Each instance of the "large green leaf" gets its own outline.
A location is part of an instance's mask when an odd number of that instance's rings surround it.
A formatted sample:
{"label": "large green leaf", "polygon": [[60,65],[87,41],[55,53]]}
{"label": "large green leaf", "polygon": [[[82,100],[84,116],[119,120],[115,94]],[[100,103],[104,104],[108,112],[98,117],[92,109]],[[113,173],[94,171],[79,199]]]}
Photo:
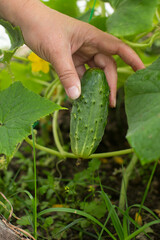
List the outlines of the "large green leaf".
{"label": "large green leaf", "polygon": [[84,13],[76,19],[80,20],[84,22],[87,22],[88,24],[92,10],[90,8],[88,11]]}
{"label": "large green leaf", "polygon": [[110,3],[111,5],[114,9],[118,7],[118,5],[124,0],[101,0],[101,1]]}
{"label": "large green leaf", "polygon": [[77,5],[77,0],[50,0],[46,2],[46,1],[41,0],[42,2],[51,8],[65,14],[75,18],[79,16],[79,9]]}
{"label": "large green leaf", "polygon": [[31,65],[30,63],[24,64],[17,62],[15,62],[11,61],[10,63],[9,70],[8,68],[4,68],[4,69],[0,71],[0,90],[3,90],[8,87],[14,82],[12,81],[21,81],[25,87],[37,93],[41,93],[44,87],[42,84],[44,82],[51,80],[51,78],[49,74],[46,74],[42,72],[37,73],[33,73],[31,69]]}
{"label": "large green leaf", "polygon": [[5,21],[2,19],[0,19],[0,25],[2,25],[5,29],[9,37],[11,42],[11,46],[9,50],[1,50],[3,55],[4,56],[0,58],[0,62],[7,63],[9,63],[13,55],[18,48],[23,45],[24,42],[21,31],[19,27],[13,27],[9,22]]}
{"label": "large green leaf", "polygon": [[34,122],[42,117],[51,113],[56,110],[60,109],[61,107],[47,99],[43,98],[37,94],[32,92],[24,87],[20,82],[16,82],[8,88],[0,92],[0,154],[4,154],[11,157],[13,153],[18,143],[19,143],[31,133],[31,126]]}
{"label": "large green leaf", "polygon": [[126,112],[128,120],[129,129],[127,134],[127,138],[130,144],[134,149],[140,159],[142,164],[150,162],[159,158],[160,156],[160,66],[160,58],[147,68],[142,70],[137,71],[136,73],[130,76],[126,82],[125,87],[125,93],[126,95],[125,100]]}
{"label": "large green leaf", "polygon": [[103,31],[107,31],[107,26],[106,21],[107,23],[107,17],[106,17],[97,16],[93,18],[90,22],[90,24],[94,26]]}
{"label": "large green leaf", "polygon": [[153,26],[153,20],[155,13],[157,5],[157,0],[133,0],[124,0],[119,3],[119,4],[117,8],[113,14],[108,18],[107,23],[107,28],[108,32],[119,37],[122,36],[128,36],[132,35],[151,30]]}

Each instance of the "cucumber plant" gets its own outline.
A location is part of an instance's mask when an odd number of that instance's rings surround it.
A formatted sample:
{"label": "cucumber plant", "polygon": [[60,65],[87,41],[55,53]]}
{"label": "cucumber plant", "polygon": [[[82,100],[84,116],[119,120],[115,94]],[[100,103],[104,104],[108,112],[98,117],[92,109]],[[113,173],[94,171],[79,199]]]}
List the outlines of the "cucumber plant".
{"label": "cucumber plant", "polygon": [[[82,95],[78,100],[74,101],[71,116],[71,124],[70,128],[71,144],[72,151],[66,149],[61,138],[57,121],[58,117],[58,111],[54,113],[53,120],[53,132],[56,146],[53,149],[39,144],[28,137],[31,133],[31,127],[34,122],[40,118],[57,110],[62,109],[57,105],[61,105],[66,99],[64,92],[57,75],[51,66],[48,74],[38,73],[39,74],[32,73],[31,66],[31,62],[26,58],[14,55],[16,50],[23,44],[23,38],[18,27],[15,28],[0,18],[0,24],[4,26],[10,37],[11,41],[11,48],[8,50],[1,50],[0,55],[1,68],[0,75],[0,153],[4,155],[0,157],[0,167],[6,166],[14,155],[24,139],[29,144],[42,151],[55,156],[58,159],[75,158],[101,158],[134,153],[133,157],[127,169],[122,184],[121,196],[120,201],[121,208],[124,208],[126,189],[131,174],[138,159],[139,158],[142,165],[156,161],[160,158],[160,114],[160,72],[159,68],[160,62],[160,33],[159,29],[160,25],[160,1],[139,0],[120,0],[86,1],[86,7],[82,14],[77,7],[78,0],[63,1],[55,2],[51,0],[43,2],[50,7],[59,10],[67,14],[70,8],[70,15],[84,21],[89,22],[95,26],[118,37],[133,48],[141,58],[145,65],[146,69],[141,70],[134,74],[130,67],[125,64],[118,56],[114,57],[117,63],[118,81],[118,88],[124,87],[125,91],[125,104],[129,129],[128,128],[127,138],[131,148],[119,151],[103,153],[94,153],[103,135],[107,120],[109,96],[109,89],[103,72],[98,69],[89,69],[85,74],[82,80]],[[137,230],[136,234],[130,235],[127,228],[126,219],[124,219],[125,231],[125,237],[118,219],[118,224],[120,227],[119,239],[131,239],[137,235],[145,229]],[[105,225],[110,217],[114,220],[118,218],[113,207],[104,225],[98,222],[99,226],[108,233],[108,231]],[[114,11],[111,13],[107,12],[105,2],[110,3]],[[92,217],[79,212],[79,215],[85,216],[97,223]],[[111,204],[108,198],[104,197],[109,207],[110,209]],[[47,97],[42,99],[37,93]],[[15,81],[21,81],[25,87],[18,83]],[[49,212],[49,209],[38,215]],[[65,211],[76,213],[70,209]],[[95,9],[89,9],[93,5]],[[115,239],[111,233],[112,239]],[[36,228],[34,231],[36,236]]]}

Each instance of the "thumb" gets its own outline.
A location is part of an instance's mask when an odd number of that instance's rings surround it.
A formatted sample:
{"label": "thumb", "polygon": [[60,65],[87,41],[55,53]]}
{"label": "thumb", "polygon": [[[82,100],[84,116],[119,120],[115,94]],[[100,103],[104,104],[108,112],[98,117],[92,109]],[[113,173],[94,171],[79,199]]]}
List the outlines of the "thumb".
{"label": "thumb", "polygon": [[[65,89],[67,96],[72,99],[76,99],[80,96],[81,92],[81,89],[80,80],[77,73],[72,59],[71,52],[69,51],[65,51],[65,49],[62,53],[62,49],[61,51],[58,51],[56,59],[54,59],[53,65],[58,75],[61,82]],[[61,48],[64,49],[66,48]]]}

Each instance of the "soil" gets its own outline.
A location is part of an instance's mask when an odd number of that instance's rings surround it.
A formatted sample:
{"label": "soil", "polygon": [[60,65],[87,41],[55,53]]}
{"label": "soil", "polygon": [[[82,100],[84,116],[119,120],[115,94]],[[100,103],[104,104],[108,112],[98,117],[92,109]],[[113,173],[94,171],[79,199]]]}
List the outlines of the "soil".
{"label": "soil", "polygon": [[[124,107],[124,95],[122,89],[118,94],[118,103],[116,109],[110,109],[109,114],[108,121],[104,136],[96,152],[107,152],[120,150],[129,148],[129,145],[125,137],[127,132],[127,122]],[[109,187],[106,191],[111,197],[112,203],[118,206],[120,189],[121,188],[122,172],[121,170],[122,166],[116,162],[113,158],[108,158],[106,164],[103,160],[99,172],[100,178],[102,174],[103,176],[102,184]],[[127,192],[128,206],[135,204],[140,204],[144,195],[145,190],[153,167],[154,163],[149,164],[145,166],[141,166],[139,162],[135,168],[130,180]],[[158,164],[155,174],[150,187],[149,192],[145,201],[144,205],[156,213],[160,218],[160,164]],[[66,179],[72,179],[75,173],[84,170],[88,165],[88,160],[82,161],[77,165],[76,159],[69,159],[63,163],[63,167],[59,165],[62,175],[62,177]],[[69,132],[70,116],[68,111],[60,111],[58,122],[65,143],[69,143]],[[160,240],[160,225],[154,225],[148,230],[152,230],[152,232],[148,234],[152,240]],[[143,210],[141,214],[143,223],[143,224],[148,222],[153,221],[153,219],[150,214]],[[78,231],[71,231],[69,230],[67,234],[67,239],[72,240],[80,238],[76,235]],[[131,155],[125,155],[120,157],[124,160],[124,164],[126,167],[130,160]],[[140,234],[136,239],[144,240],[148,239],[144,234]],[[131,212],[131,217],[135,217],[134,216],[137,210],[136,208],[133,208]],[[71,104],[67,101],[64,105],[71,109]],[[90,240],[94,238],[85,236],[87,237],[83,240]],[[15,166],[11,164],[10,168],[17,170]],[[52,134],[50,129],[50,136],[52,143],[53,141]],[[112,224],[109,228],[113,229]],[[38,169],[38,174],[41,174],[39,170]],[[105,172],[105,178],[103,177]]]}

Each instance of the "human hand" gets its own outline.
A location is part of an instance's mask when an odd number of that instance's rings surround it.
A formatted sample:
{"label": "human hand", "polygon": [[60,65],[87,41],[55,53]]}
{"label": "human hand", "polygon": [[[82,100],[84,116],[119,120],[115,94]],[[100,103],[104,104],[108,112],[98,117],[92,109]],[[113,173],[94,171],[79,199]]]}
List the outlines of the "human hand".
{"label": "human hand", "polygon": [[85,71],[85,64],[87,64],[91,67],[98,67],[104,70],[110,89],[110,105],[115,108],[116,102],[117,76],[116,64],[112,56],[116,54],[120,56],[124,61],[132,67],[134,71],[135,71],[145,67],[138,56],[131,48],[115,37],[100,30],[88,24],[72,18],[58,12],[47,7],[39,1],[34,0],[27,3],[24,11],[15,19],[15,24],[20,26],[24,37],[25,43],[39,56],[52,64],[60,79],[65,89],[67,94],[70,98],[75,99],[79,97],[81,89],[80,84],[80,78]]}

